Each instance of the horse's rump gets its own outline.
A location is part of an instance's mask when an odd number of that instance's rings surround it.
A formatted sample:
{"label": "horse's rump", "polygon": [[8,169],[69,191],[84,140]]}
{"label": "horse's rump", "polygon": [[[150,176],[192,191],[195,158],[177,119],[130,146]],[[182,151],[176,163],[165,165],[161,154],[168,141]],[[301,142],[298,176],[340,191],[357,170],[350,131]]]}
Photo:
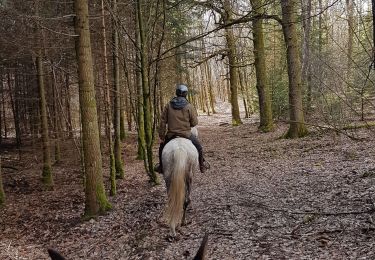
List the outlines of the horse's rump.
{"label": "horse's rump", "polygon": [[[164,179],[168,178],[172,171],[177,166],[175,162],[179,160],[183,160],[186,163],[191,167],[196,167],[199,165],[198,160],[198,152],[196,148],[193,144],[190,139],[179,137],[177,137],[168,142],[165,146],[162,152],[162,159],[164,174]],[[180,156],[182,158],[176,158]]]}
{"label": "horse's rump", "polygon": [[182,219],[184,202],[186,193],[186,181],[190,182],[193,172],[198,165],[198,153],[195,147],[189,139],[183,138],[176,138],[167,143],[163,150],[162,154],[163,172],[167,187],[168,195],[168,203],[166,213],[166,217],[173,232]]}

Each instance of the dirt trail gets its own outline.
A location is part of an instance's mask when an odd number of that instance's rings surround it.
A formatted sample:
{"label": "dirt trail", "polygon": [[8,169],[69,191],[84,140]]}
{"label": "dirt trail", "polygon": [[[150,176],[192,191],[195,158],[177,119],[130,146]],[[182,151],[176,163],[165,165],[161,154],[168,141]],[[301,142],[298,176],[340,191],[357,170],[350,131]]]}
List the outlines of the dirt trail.
{"label": "dirt trail", "polygon": [[346,136],[314,132],[308,137],[297,140],[279,139],[287,127],[280,124],[275,132],[264,134],[257,132],[256,124],[247,121],[239,127],[230,127],[227,115],[216,115],[209,117],[201,117],[200,135],[211,170],[205,174],[195,173],[192,195],[192,207],[187,214],[191,223],[179,230],[179,240],[172,243],[166,240],[168,229],[163,220],[163,209],[166,199],[165,184],[150,188],[141,162],[135,160],[135,136],[131,135],[127,141],[126,150],[126,179],[118,182],[118,195],[110,200],[115,208],[107,214],[89,222],[81,222],[80,215],[83,211],[83,195],[78,162],[72,150],[61,165],[55,166],[55,191],[43,191],[38,178],[38,165],[25,155],[26,164],[20,166],[23,170],[17,173],[9,171],[4,173],[4,183],[8,198],[8,205],[0,211],[0,259],[34,259],[47,259],[45,247],[55,247],[69,259],[192,259],[205,233],[209,233],[208,259],[374,259],[375,230],[374,217],[375,162],[374,133],[368,130],[360,130],[355,133],[363,141],[354,141]]}

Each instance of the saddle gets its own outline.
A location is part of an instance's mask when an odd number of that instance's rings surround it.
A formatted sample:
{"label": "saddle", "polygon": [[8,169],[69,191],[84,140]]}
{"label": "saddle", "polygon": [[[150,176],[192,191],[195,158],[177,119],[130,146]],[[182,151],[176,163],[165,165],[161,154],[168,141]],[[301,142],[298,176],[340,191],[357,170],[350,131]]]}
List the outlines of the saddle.
{"label": "saddle", "polygon": [[170,141],[177,138],[184,138],[190,140],[191,140],[191,139],[184,136],[174,135],[170,138],[166,138],[164,142],[164,146],[165,145]]}

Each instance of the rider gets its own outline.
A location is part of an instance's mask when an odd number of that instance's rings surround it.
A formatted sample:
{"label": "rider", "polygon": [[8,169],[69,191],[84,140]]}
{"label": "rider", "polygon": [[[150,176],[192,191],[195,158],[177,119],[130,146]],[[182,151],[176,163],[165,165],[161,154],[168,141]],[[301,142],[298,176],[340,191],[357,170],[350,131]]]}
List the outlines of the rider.
{"label": "rider", "polygon": [[[177,84],[176,89],[176,95],[164,108],[162,112],[160,125],[159,128],[159,137],[161,141],[159,149],[159,165],[155,166],[155,171],[161,173],[163,172],[162,165],[162,151],[164,147],[168,142],[174,138],[179,137],[183,137],[191,140],[193,144],[196,148],[198,150],[200,170],[203,174],[207,168],[204,164],[203,151],[202,147],[199,141],[195,136],[191,134],[191,128],[198,124],[197,112],[193,105],[189,103],[186,98],[188,91],[187,85],[181,84]],[[166,125],[168,125],[168,129],[166,132]]]}

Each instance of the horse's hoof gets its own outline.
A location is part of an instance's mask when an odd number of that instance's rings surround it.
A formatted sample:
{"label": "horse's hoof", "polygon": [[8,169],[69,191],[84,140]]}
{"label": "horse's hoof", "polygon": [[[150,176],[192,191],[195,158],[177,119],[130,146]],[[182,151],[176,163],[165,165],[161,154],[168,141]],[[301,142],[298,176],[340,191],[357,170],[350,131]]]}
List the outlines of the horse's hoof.
{"label": "horse's hoof", "polygon": [[180,225],[182,226],[186,226],[191,224],[192,222],[190,219],[189,221],[185,221]]}
{"label": "horse's hoof", "polygon": [[169,234],[166,238],[167,241],[170,242],[174,242],[175,241],[175,237],[170,235]]}
{"label": "horse's hoof", "polygon": [[177,235],[173,236],[174,235],[168,235],[166,238],[167,241],[173,243],[171,242],[175,242],[179,240],[178,236]]}

